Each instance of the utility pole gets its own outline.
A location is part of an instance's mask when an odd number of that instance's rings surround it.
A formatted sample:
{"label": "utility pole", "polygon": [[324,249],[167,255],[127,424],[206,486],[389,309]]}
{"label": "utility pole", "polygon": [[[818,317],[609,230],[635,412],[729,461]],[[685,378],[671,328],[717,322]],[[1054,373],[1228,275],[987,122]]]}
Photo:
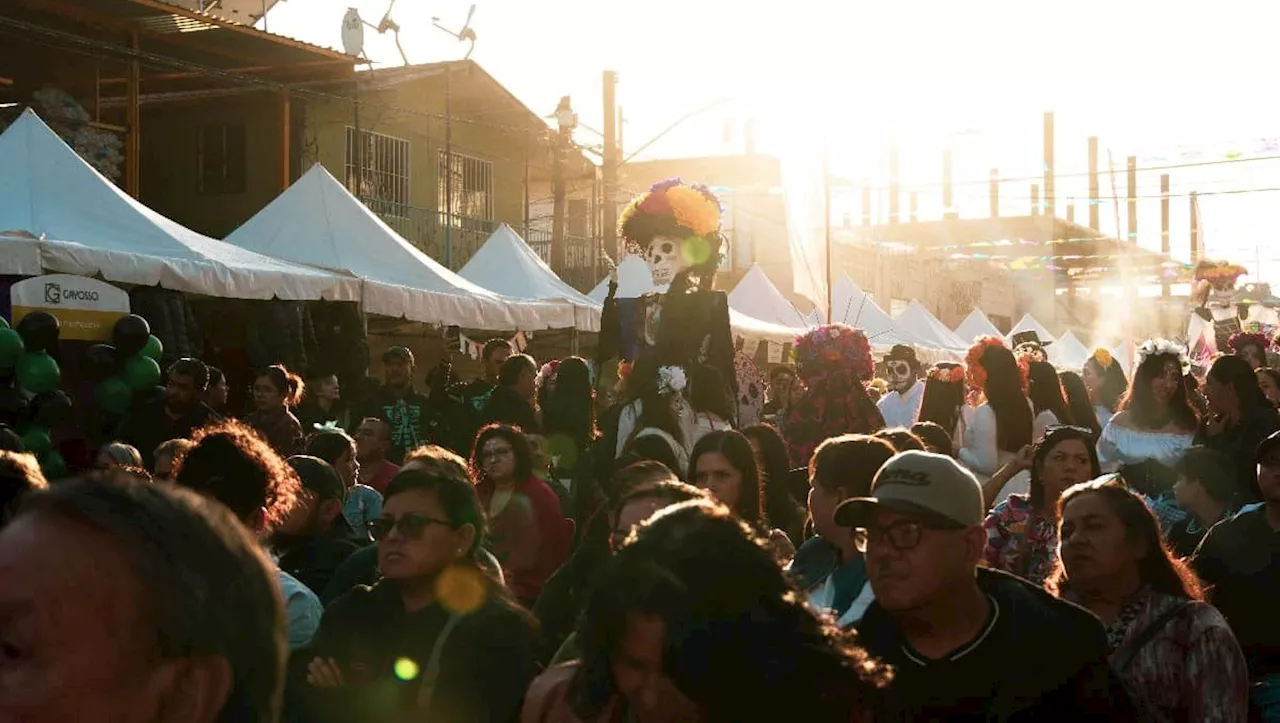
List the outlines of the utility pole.
{"label": "utility pole", "polygon": [[454,198],[453,200],[454,182],[452,147],[451,86],[452,64],[446,64],[445,69],[445,168],[446,182],[445,237],[444,252],[446,268],[453,269],[452,258],[452,234]]}
{"label": "utility pole", "polygon": [[603,99],[604,135],[602,179],[603,183],[602,223],[603,227],[603,246],[617,262],[621,257],[617,232],[617,203],[619,154],[618,141],[620,136],[617,119],[616,87],[618,78],[614,71],[604,71],[603,76]]}
{"label": "utility pole", "polygon": [[558,127],[558,132],[554,146],[553,191],[553,223],[551,247],[551,266],[556,273],[563,276],[567,265],[567,255],[565,231],[566,219],[566,187],[565,178],[566,150],[571,142],[572,131],[577,124],[577,117],[572,109],[570,95],[561,98],[555,114]]}

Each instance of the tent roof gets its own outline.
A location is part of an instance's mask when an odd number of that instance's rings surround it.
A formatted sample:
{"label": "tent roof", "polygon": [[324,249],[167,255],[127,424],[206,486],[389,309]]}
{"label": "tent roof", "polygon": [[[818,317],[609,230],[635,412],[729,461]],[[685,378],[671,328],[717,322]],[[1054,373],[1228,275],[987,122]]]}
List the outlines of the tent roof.
{"label": "tent roof", "polygon": [[935,348],[959,351],[965,351],[969,345],[939,321],[918,300],[912,300],[907,307],[895,320],[899,327],[910,334],[924,341],[924,343]]}
{"label": "tent roof", "polygon": [[895,344],[902,344],[916,346],[931,346],[921,339],[901,329],[897,323],[878,305],[876,301],[845,274],[836,283],[833,289],[833,317],[835,322],[861,329],[866,333],[873,346],[891,346]]}
{"label": "tent roof", "polygon": [[[798,328],[757,319],[736,310],[731,306],[729,310],[730,327],[733,331],[744,336],[784,343],[794,342],[795,338],[807,331],[807,326]],[[648,265],[638,256],[628,254],[617,264],[618,288],[616,299],[636,298],[655,291]],[[603,304],[608,295],[609,279],[606,277],[587,296],[596,303]]]}
{"label": "tent roof", "polygon": [[1004,336],[984,312],[979,309],[975,308],[970,313],[953,332],[963,341],[972,344],[979,336],[993,336],[999,338]]}
{"label": "tent roof", "polygon": [[1044,326],[1029,313],[1026,313],[1011,330],[1006,339],[1011,340],[1014,334],[1025,331],[1035,331],[1042,342],[1051,342],[1055,341],[1057,337],[1049,332]]}
{"label": "tent roof", "polygon": [[1045,348],[1049,361],[1059,368],[1077,370],[1082,368],[1092,353],[1070,330],[1067,333]]}
{"label": "tent roof", "polygon": [[[358,300],[361,289],[358,279],[267,257],[197,233],[161,215],[132,198],[86,163],[32,111],[27,109],[0,137],[0,230],[27,232],[41,238],[23,239],[18,235],[6,235],[3,242],[7,248],[0,255],[0,272],[28,274],[46,271],[83,275],[99,275],[112,282],[152,286],[218,297],[252,299],[305,299]],[[38,253],[39,268],[32,270],[33,253]]]}
{"label": "tent roof", "polygon": [[564,282],[528,244],[508,225],[502,224],[477,251],[459,272],[459,277],[508,297],[525,301],[545,302],[566,310],[569,324],[563,325],[589,331],[599,331],[600,305]]}
{"label": "tent roof", "polygon": [[364,304],[366,312],[414,321],[488,329],[543,329],[538,320],[548,309],[523,307],[462,278],[407,242],[350,193],[321,164],[316,164],[288,189],[227,237],[229,243],[257,252],[313,266],[345,272],[365,279]]}
{"label": "tent roof", "polygon": [[808,327],[809,319],[798,310],[777,288],[767,276],[758,264],[754,264],[728,295],[729,307],[742,313],[760,320],[790,326]]}

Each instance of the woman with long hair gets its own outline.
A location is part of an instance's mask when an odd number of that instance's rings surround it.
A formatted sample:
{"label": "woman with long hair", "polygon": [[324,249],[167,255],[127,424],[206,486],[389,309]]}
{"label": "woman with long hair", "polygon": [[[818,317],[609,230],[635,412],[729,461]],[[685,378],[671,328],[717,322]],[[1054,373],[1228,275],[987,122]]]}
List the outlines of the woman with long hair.
{"label": "woman with long hair", "polygon": [[1035,444],[1030,465],[1030,490],[1028,494],[1012,494],[988,513],[984,525],[989,539],[982,557],[987,566],[1018,575],[1038,585],[1043,585],[1056,568],[1058,559],[1057,513],[1058,500],[1064,491],[1075,485],[1095,478],[1101,474],[1092,431],[1085,428],[1070,426],[1051,427]]}
{"label": "woman with long hair", "polygon": [[1105,428],[1112,417],[1119,409],[1119,404],[1128,389],[1128,381],[1123,370],[1108,349],[1097,348],[1082,367],[1082,379],[1092,401],[1100,427]]}
{"label": "woman with long hair", "polygon": [[613,722],[653,720],[759,723],[776,720],[780,705],[794,721],[868,721],[887,673],[857,646],[851,634],[842,633],[803,603],[754,532],[722,508],[703,500],[674,505],[643,523],[607,567],[585,610],[579,628],[580,661],[549,670],[532,685],[521,719],[526,723]]}
{"label": "woman with long hair", "polygon": [[304,435],[309,435],[329,422],[341,428],[347,428],[350,422],[345,403],[342,398],[340,382],[337,375],[327,370],[312,370],[305,378],[305,392],[301,401],[292,411],[302,426]]}
{"label": "woman with long hair", "polygon": [[775,427],[767,424],[757,424],[746,427],[742,431],[754,449],[760,462],[764,495],[764,508],[767,519],[786,533],[791,540],[797,541],[802,540],[805,514],[800,500],[807,498],[807,489],[802,497],[797,498],[790,486],[792,465],[783,436]]}
{"label": "woman with long hair", "polygon": [[301,378],[281,363],[264,368],[255,378],[253,385],[253,399],[255,410],[245,417],[245,422],[261,435],[276,452],[284,458],[300,452],[305,440],[301,424],[291,411],[303,397],[305,386]]}
{"label": "woman with long hair", "polygon": [[870,434],[884,427],[883,417],[863,386],[874,374],[875,366],[869,341],[864,331],[841,324],[830,324],[813,329],[798,339],[795,349],[797,373],[806,387],[793,405],[783,430],[789,445],[792,460],[799,464],[807,464],[816,447],[830,437],[848,433]]}
{"label": "woman with long hair", "polygon": [[706,365],[698,365],[692,369],[689,400],[694,419],[694,424],[691,445],[695,445],[704,436],[712,432],[732,429],[735,416],[732,403],[732,397],[720,373],[713,367]]}
{"label": "woman with long hair", "polygon": [[769,528],[764,508],[763,486],[754,449],[746,437],[740,432],[730,430],[713,432],[699,441],[690,457],[687,480],[697,487],[708,490],[712,496],[757,530],[764,531]]}
{"label": "woman with long hair", "polygon": [[1273,407],[1280,408],[1280,370],[1268,367],[1263,367],[1256,370],[1258,378],[1259,386],[1264,395]]}
{"label": "woman with long hair", "polygon": [[964,367],[958,364],[942,362],[933,366],[927,373],[918,421],[935,423],[948,433],[953,441],[952,454],[956,452],[963,440],[966,426],[965,371]]}
{"label": "woman with long hair", "polygon": [[555,368],[552,389],[543,407],[543,433],[551,462],[550,480],[564,489],[572,504],[562,512],[582,525],[599,498],[592,451],[600,434],[596,424],[596,396],[590,367],[582,357],[571,356],[559,361]]}
{"label": "woman with long hair", "polygon": [[672,366],[659,366],[651,355],[645,355],[636,361],[625,380],[624,391],[624,405],[620,413],[616,446],[616,456],[621,456],[634,437],[644,430],[657,429],[669,435],[681,445],[685,454],[692,448],[693,414],[687,399],[688,378],[684,369]]}
{"label": "woman with long hair", "polygon": [[1028,396],[1032,403],[1034,416],[1033,421],[1033,439],[1039,439],[1050,426],[1074,423],[1056,370],[1050,363],[1032,360],[1029,364],[1028,383]]}
{"label": "woman with long hair", "polygon": [[1091,402],[1087,388],[1080,375],[1068,370],[1063,370],[1058,375],[1064,395],[1065,394],[1068,410],[1071,416],[1072,423],[1078,426],[1086,427],[1092,430],[1095,440],[1101,435],[1102,427],[1099,421],[1096,410]]}
{"label": "woman with long hair", "polygon": [[1253,454],[1261,442],[1280,428],[1280,413],[1267,399],[1260,388],[1257,375],[1246,358],[1238,355],[1220,357],[1214,361],[1206,377],[1204,391],[1210,414],[1202,423],[1194,438],[1197,443],[1226,454],[1237,462],[1237,504],[1246,504],[1262,500],[1257,485],[1257,474]]}
{"label": "woman with long hair", "polygon": [[1198,424],[1197,415],[1188,400],[1183,374],[1186,359],[1183,347],[1165,340],[1148,340],[1137,348],[1137,366],[1129,387],[1116,414],[1106,426],[1098,443],[1098,454],[1105,472],[1119,471],[1126,484],[1155,504],[1163,525],[1167,528],[1182,519],[1183,513],[1173,504],[1172,488],[1177,476],[1173,470],[1193,441]]}
{"label": "woman with long hair", "polygon": [[[967,375],[971,386],[982,391],[984,400],[975,409],[958,454],[959,460],[982,480],[990,478],[1004,465],[1012,461],[1022,449],[1032,443],[1032,406],[1024,392],[1022,373],[1013,354],[999,338],[983,337],[969,350]],[[1008,482],[992,503],[998,503],[1011,493],[1029,493],[1029,478],[1024,474]]]}
{"label": "woman with long hair", "polygon": [[1070,488],[1060,500],[1061,565],[1049,585],[1057,594],[1090,610],[1103,621],[1112,650],[1109,660],[1139,707],[1154,721],[1245,721],[1248,717],[1248,674],[1242,651],[1224,617],[1203,599],[1199,581],[1186,564],[1172,556],[1162,538],[1159,523],[1144,501],[1113,478],[1105,478]]}

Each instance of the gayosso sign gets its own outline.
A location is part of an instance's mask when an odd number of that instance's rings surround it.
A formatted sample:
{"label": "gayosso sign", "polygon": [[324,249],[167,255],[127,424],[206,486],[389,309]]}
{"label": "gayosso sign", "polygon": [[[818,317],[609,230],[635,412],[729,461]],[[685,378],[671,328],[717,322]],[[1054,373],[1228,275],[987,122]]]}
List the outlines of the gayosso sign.
{"label": "gayosso sign", "polygon": [[93,341],[110,340],[112,327],[120,317],[130,312],[129,297],[125,291],[100,280],[72,275],[49,275],[25,279],[13,285],[10,293],[14,324],[27,314],[39,310],[48,311],[59,319],[62,339]]}

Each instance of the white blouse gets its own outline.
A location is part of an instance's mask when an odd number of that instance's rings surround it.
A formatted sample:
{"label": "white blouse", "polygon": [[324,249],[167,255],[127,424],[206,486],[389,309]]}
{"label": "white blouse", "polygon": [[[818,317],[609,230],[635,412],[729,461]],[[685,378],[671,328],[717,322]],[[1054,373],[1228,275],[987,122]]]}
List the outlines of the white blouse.
{"label": "white blouse", "polygon": [[1114,418],[1104,428],[1097,446],[1099,460],[1104,472],[1114,472],[1124,465],[1139,464],[1147,460],[1152,460],[1169,467],[1174,467],[1194,441],[1194,432],[1160,432],[1136,429],[1118,423]]}
{"label": "white blouse", "polygon": [[1099,427],[1105,429],[1113,416],[1113,412],[1103,405],[1094,405],[1094,409],[1099,425]]}
{"label": "white blouse", "polygon": [[[626,446],[636,432],[636,426],[643,409],[642,400],[637,399],[624,407],[620,414],[616,450],[616,456],[621,457]],[[694,413],[682,396],[678,395],[670,398],[682,432],[681,438],[677,440],[684,448],[686,453],[691,451],[696,435]]]}
{"label": "white blouse", "polygon": [[[1018,453],[1000,449],[997,442],[998,437],[997,418],[988,403],[982,403],[975,411],[965,430],[965,441],[958,454],[960,461],[984,482],[1003,466],[1015,458]],[[993,502],[992,507],[1002,502],[1012,493],[1028,494],[1030,489],[1030,472],[1024,471],[1017,474],[1006,483]],[[1038,433],[1042,422],[1046,427],[1056,422],[1056,417],[1050,412],[1043,412],[1034,419]]]}

